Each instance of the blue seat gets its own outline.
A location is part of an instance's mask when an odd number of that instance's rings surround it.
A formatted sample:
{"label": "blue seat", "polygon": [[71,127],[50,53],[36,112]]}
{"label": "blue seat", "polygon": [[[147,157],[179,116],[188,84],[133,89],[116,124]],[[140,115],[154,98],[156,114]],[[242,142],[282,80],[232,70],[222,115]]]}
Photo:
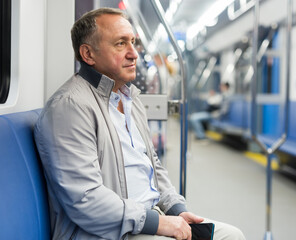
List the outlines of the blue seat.
{"label": "blue seat", "polygon": [[33,127],[41,110],[33,110],[31,111],[4,115],[0,115],[0,239],[19,240],[25,239],[36,240],[45,240],[50,239],[50,225],[46,187],[43,172],[33,137]]}
{"label": "blue seat", "polygon": [[219,130],[223,133],[227,133],[233,135],[244,136],[245,132],[247,131],[248,123],[248,117],[249,109],[248,111],[249,106],[244,98],[244,96],[238,95],[234,95],[228,98],[228,109],[227,113],[219,118],[215,119],[212,119],[210,123],[212,127],[213,127]]}
{"label": "blue seat", "polygon": [[[289,107],[290,107],[289,111],[288,128],[288,133],[286,141],[280,146],[279,151],[295,156],[296,156],[296,147],[295,149],[296,143],[296,120],[295,122],[296,116],[296,112],[293,110],[296,109],[296,103],[295,101],[291,101]],[[269,134],[260,134],[259,137],[260,140],[269,146],[270,146],[276,142],[276,140],[281,136],[277,136]],[[283,119],[280,120],[283,121]]]}
{"label": "blue seat", "polygon": [[[291,155],[296,156],[296,148],[295,150],[296,143],[296,139],[292,139],[288,136],[285,142],[279,147],[278,151],[280,151]],[[271,146],[278,140],[280,136],[278,137],[277,137],[270,135],[259,135],[259,140],[264,143],[268,146],[270,147]]]}

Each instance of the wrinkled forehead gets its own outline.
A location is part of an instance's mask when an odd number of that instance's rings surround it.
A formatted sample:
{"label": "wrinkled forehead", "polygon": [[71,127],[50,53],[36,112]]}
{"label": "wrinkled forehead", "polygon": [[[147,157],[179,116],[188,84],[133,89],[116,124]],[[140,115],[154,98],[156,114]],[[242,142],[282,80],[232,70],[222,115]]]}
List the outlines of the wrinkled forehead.
{"label": "wrinkled forehead", "polygon": [[119,15],[116,15],[106,14],[97,18],[96,21],[98,27],[99,35],[102,37],[111,35],[115,37],[116,36],[122,36],[135,37],[132,27],[129,21],[125,18]]}

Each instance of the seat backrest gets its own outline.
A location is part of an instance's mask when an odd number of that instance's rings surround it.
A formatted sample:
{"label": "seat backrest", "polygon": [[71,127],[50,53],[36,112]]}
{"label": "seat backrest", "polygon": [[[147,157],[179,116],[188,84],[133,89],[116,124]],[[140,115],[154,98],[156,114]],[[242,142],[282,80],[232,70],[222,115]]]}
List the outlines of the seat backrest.
{"label": "seat backrest", "polygon": [[0,239],[16,239],[45,240],[50,239],[50,225],[46,187],[40,160],[35,144],[33,134],[33,127],[41,110],[33,110],[31,111],[4,115],[0,115],[0,230]]}
{"label": "seat backrest", "polygon": [[295,141],[296,141],[296,120],[295,122],[296,116],[296,110],[295,112],[296,106],[296,101],[291,101],[290,103],[289,120],[289,130],[288,139]]}
{"label": "seat backrest", "polygon": [[246,122],[248,112],[247,111],[247,107],[246,102],[243,96],[239,95],[234,95],[230,97],[229,96],[227,100],[228,106],[228,113],[225,118],[224,121],[225,121],[236,127],[241,127],[239,128],[245,129],[247,126],[247,120]]}

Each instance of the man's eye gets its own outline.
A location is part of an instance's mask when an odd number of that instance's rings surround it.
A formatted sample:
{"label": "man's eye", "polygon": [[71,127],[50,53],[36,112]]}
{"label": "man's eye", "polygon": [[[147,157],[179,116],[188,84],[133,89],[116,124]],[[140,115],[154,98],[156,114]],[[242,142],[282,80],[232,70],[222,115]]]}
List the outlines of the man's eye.
{"label": "man's eye", "polygon": [[123,41],[119,42],[117,44],[118,46],[122,46],[126,43]]}

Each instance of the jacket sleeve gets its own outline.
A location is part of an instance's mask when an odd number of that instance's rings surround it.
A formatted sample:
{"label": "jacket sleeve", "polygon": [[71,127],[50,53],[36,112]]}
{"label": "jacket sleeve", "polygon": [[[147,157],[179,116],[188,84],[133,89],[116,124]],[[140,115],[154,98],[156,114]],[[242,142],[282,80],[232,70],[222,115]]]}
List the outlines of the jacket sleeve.
{"label": "jacket sleeve", "polygon": [[69,98],[54,100],[41,114],[38,122],[35,127],[35,140],[41,157],[47,180],[54,192],[55,196],[70,219],[82,229],[91,234],[109,239],[120,239],[125,233],[130,232],[137,234],[141,231],[145,223],[146,217],[146,210],[142,204],[138,204],[128,199],[123,199],[117,194],[108,188],[104,186],[102,179],[102,173],[99,165],[97,149],[96,122],[92,120],[92,116],[88,109],[82,105],[78,105]]}
{"label": "jacket sleeve", "polygon": [[155,167],[155,171],[157,175],[158,189],[160,192],[160,200],[158,204],[157,205],[163,210],[165,214],[169,215],[173,215],[177,216],[181,213],[187,211],[186,204],[184,197],[177,193],[175,188],[172,184],[169,178],[167,170],[163,167],[156,153],[153,148],[152,148],[154,159]]}

